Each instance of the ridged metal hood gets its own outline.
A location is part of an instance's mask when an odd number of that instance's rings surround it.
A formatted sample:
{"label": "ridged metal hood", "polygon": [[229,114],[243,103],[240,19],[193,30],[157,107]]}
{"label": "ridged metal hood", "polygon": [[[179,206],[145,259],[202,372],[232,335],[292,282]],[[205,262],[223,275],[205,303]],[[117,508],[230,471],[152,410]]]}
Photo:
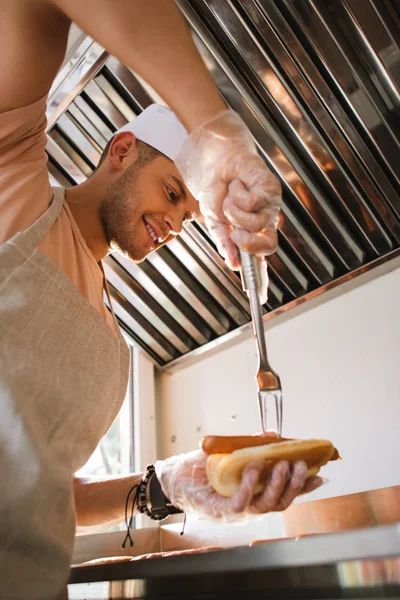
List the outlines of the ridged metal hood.
{"label": "ridged metal hood", "polygon": [[[191,25],[200,51],[226,101],[241,115],[255,137],[261,157],[282,182],[284,202],[279,230],[279,251],[269,258],[270,290],[266,313],[290,306],[297,300],[305,301],[314,290],[320,290],[398,254],[400,235],[400,12],[396,0],[183,0],[178,3]],[[157,364],[164,366],[249,322],[249,304],[236,275],[228,270],[202,226],[198,223],[187,225],[181,236],[137,265],[116,254],[105,258],[105,268],[117,317],[126,334],[143,347]],[[90,38],[85,38],[58,76],[50,94],[48,106],[48,151],[51,183],[68,186],[83,182],[92,172],[110,136],[152,102],[159,100],[152,90]]]}

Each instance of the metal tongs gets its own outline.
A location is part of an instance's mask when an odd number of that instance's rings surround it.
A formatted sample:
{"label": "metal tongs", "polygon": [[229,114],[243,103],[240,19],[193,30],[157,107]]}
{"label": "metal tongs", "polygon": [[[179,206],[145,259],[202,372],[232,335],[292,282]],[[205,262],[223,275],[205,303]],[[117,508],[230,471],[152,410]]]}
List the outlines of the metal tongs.
{"label": "metal tongs", "polygon": [[272,369],[268,361],[265,337],[262,318],[262,305],[260,299],[260,295],[267,287],[268,278],[266,261],[263,259],[250,254],[246,252],[240,251],[241,263],[241,273],[242,285],[249,298],[251,314],[259,358],[258,370],[256,378],[258,387],[259,404],[262,429],[264,433],[267,431],[267,425],[268,405],[272,400],[275,406],[277,431],[278,437],[282,437],[282,389],[279,375]]}

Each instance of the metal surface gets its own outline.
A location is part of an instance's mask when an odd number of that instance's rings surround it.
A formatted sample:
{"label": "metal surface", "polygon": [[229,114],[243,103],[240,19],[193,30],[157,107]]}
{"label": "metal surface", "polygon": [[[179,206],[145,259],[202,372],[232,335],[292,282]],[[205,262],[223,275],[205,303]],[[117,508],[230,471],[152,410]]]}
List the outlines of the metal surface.
{"label": "metal surface", "polygon": [[[285,540],[252,547],[246,547],[175,557],[100,565],[76,567],[71,572],[70,583],[101,581],[109,581],[108,592],[110,598],[181,598],[209,598],[238,597],[259,598],[263,597],[286,598],[397,597],[400,593],[400,524],[336,534],[314,536],[293,540]],[[70,594],[74,589],[70,585]]]}
{"label": "metal surface", "polygon": [[[333,533],[400,523],[400,485],[317,500],[296,502],[284,511],[267,516],[263,519],[249,520],[244,527],[234,527],[225,524],[190,520],[187,524],[184,537],[180,535],[181,523],[167,523],[161,527],[161,545],[159,550],[172,551],[209,546],[225,548],[268,543],[269,544],[277,540],[320,534]],[[140,546],[140,537],[137,544]]]}
{"label": "metal surface", "polygon": [[[377,277],[390,272],[400,267],[400,248],[392,252],[320,287],[270,312],[263,316],[264,325],[275,319],[282,320],[289,317],[291,310],[303,310],[314,307],[328,299],[345,291],[349,291]],[[243,341],[252,335],[253,330],[252,321],[208,343],[164,366],[161,370],[172,374],[195,363],[200,357],[214,353],[235,343],[239,338]]]}
{"label": "metal surface", "polygon": [[348,495],[301,503],[296,503],[289,507],[282,515],[284,523],[284,537],[296,537],[302,535],[308,535],[316,533],[331,533],[366,527],[400,522],[400,485],[397,486],[357,493]]}
{"label": "metal surface", "polygon": [[276,430],[279,438],[282,434],[282,388],[279,375],[273,370],[269,363],[262,317],[262,297],[267,288],[268,283],[267,266],[265,260],[240,250],[241,267],[240,271],[243,289],[249,297],[252,322],[258,357],[258,368],[256,376],[258,391],[259,408],[262,432],[266,433],[271,428],[269,424],[270,418],[269,406],[271,402],[275,408],[276,418]]}
{"label": "metal surface", "polygon": [[[269,259],[270,291],[263,318],[308,299],[361,268],[377,264],[400,246],[400,171],[398,158],[400,149],[400,11],[396,0],[182,0],[178,3],[191,26],[201,54],[227,103],[237,110],[251,130],[263,159],[282,181],[284,203],[279,226],[279,251]],[[186,356],[196,357],[224,336],[233,335],[250,320],[250,308],[236,274],[228,272],[201,223],[189,224],[177,241],[131,270],[120,256],[110,257],[108,274],[121,265],[127,275],[114,278],[118,319],[128,335],[146,350],[158,366],[168,366]],[[92,172],[105,145],[113,132],[158,97],[125,67],[88,37],[56,78],[48,103],[48,141],[49,169],[52,181],[71,186],[85,180]],[[140,285],[148,291],[139,324],[136,305],[126,310]],[[165,311],[169,314],[168,329],[160,329],[160,322],[166,324]]]}

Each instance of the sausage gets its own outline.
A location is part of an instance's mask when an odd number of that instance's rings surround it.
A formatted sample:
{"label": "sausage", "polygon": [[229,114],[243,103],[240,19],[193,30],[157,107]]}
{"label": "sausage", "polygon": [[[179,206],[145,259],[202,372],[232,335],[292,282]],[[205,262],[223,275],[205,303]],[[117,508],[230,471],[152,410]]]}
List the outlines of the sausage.
{"label": "sausage", "polygon": [[[276,434],[270,433],[262,433],[249,436],[206,436],[201,439],[201,447],[204,452],[209,455],[214,454],[228,454],[236,450],[251,447],[261,446],[273,443],[277,443],[290,440],[294,438],[277,438]],[[335,447],[330,461],[340,459],[338,451]]]}
{"label": "sausage", "polygon": [[276,434],[267,433],[267,434],[262,433],[249,436],[206,436],[202,438],[201,447],[206,454],[219,454],[230,453],[235,450],[250,447],[260,446],[283,441],[287,441],[291,438],[277,438]]}

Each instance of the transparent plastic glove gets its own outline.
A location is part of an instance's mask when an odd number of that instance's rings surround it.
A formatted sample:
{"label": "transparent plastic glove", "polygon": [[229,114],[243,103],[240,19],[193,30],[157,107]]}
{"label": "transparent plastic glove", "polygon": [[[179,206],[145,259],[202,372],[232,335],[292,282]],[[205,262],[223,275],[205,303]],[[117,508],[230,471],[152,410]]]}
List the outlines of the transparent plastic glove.
{"label": "transparent plastic glove", "polygon": [[228,109],[195,130],[189,137],[176,158],[175,163],[192,194],[198,201],[208,229],[218,249],[230,268],[237,269],[241,266],[237,247],[259,256],[268,255],[276,251],[278,215],[281,205],[281,187],[279,181],[266,166],[264,162],[258,155],[254,141],[247,127],[237,113]]}
{"label": "transparent plastic glove", "polygon": [[305,463],[299,462],[291,467],[288,462],[283,461],[276,464],[270,473],[265,484],[263,491],[256,495],[255,491],[264,467],[263,462],[255,462],[247,466],[243,473],[240,487],[232,498],[225,498],[218,494],[209,483],[206,473],[207,456],[201,449],[189,453],[171,457],[163,461],[157,461],[155,465],[156,473],[164,493],[174,506],[179,508],[186,513],[212,520],[220,520],[226,522],[246,520],[249,516],[286,509],[298,494],[313,490],[323,483],[320,477],[314,477],[307,480],[306,473],[307,469]]}

